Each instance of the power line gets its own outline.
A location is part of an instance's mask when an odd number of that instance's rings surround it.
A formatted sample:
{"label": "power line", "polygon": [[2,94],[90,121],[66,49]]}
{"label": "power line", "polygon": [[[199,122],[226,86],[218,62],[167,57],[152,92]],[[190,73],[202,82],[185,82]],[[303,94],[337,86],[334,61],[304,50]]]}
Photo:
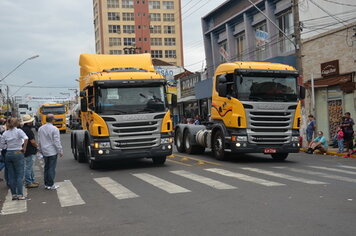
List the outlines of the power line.
{"label": "power line", "polygon": [[14,84],[0,84],[1,85],[3,85],[11,87],[16,87],[31,88],[62,88],[66,89],[69,88],[67,89],[78,88],[73,86],[73,87],[57,86],[25,86]]}
{"label": "power line", "polygon": [[347,6],[356,7],[356,5],[352,4],[343,3],[339,2],[337,2],[330,0],[323,0],[323,1],[336,4],[338,5]]}

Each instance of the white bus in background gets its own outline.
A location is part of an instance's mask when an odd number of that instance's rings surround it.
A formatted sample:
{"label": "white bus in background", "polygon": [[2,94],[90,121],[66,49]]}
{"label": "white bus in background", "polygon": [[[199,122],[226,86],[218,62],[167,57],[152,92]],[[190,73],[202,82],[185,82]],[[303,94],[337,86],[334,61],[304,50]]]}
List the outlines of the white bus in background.
{"label": "white bus in background", "polygon": [[28,114],[29,112],[29,108],[28,104],[18,104],[18,113],[20,118],[22,119],[23,115]]}

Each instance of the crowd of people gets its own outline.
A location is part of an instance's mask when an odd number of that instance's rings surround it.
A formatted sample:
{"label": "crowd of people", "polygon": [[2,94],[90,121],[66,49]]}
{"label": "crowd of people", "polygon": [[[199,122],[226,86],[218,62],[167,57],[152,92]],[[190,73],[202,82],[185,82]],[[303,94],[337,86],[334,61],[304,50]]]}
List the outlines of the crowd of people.
{"label": "crowd of people", "polygon": [[[0,120],[0,147],[1,151],[0,162],[0,172],[3,168],[5,181],[11,192],[12,196],[12,200],[30,200],[29,196],[24,196],[24,187],[29,188],[38,188],[40,184],[36,182],[33,167],[36,156],[44,159],[44,188],[47,190],[56,190],[59,186],[54,184],[57,156],[63,157],[63,151],[61,143],[59,130],[53,124],[55,119],[53,114],[48,114],[46,118],[46,124],[41,126],[38,131],[38,138],[36,142],[35,136],[32,130],[34,118],[29,115],[24,115],[21,121],[17,117],[12,117],[6,120]],[[0,181],[4,181],[2,178]]]}
{"label": "crowd of people", "polygon": [[[353,154],[354,140],[354,131],[353,127],[354,125],[354,121],[351,117],[350,113],[346,112],[339,124],[337,131],[334,137],[334,140],[338,149],[338,153],[342,153],[346,152],[348,155]],[[308,145],[307,153],[311,154],[318,149],[321,153],[326,153],[328,147],[328,143],[322,131],[317,131],[317,135],[313,140],[313,136],[316,130],[316,123],[313,115],[308,115],[308,122],[306,132],[307,139]]]}

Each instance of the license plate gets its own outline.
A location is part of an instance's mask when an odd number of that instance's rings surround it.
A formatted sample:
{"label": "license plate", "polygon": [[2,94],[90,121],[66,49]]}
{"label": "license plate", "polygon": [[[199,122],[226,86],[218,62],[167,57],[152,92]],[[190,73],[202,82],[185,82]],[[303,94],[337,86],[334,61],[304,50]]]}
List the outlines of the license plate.
{"label": "license plate", "polygon": [[275,153],[278,151],[274,148],[265,148],[264,151],[264,153]]}

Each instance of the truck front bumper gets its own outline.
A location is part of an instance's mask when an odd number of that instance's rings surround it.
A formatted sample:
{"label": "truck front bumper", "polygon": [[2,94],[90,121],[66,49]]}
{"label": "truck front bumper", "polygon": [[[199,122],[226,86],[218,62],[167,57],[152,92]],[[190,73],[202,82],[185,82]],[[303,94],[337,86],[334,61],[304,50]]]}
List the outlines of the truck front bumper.
{"label": "truck front bumper", "polygon": [[156,147],[155,147],[148,149],[123,150],[114,149],[108,148],[110,149],[92,149],[91,152],[91,159],[95,161],[106,161],[115,160],[132,159],[149,158],[163,156],[167,156],[172,154],[173,145],[172,143],[168,143],[166,144],[162,144]]}
{"label": "truck front bumper", "polygon": [[230,148],[231,146],[231,152],[236,153],[264,153],[268,154],[277,153],[298,153],[300,148],[298,143],[289,143],[281,145],[261,145],[253,144],[245,142],[246,143],[242,142],[239,147],[235,143],[231,143]]}

